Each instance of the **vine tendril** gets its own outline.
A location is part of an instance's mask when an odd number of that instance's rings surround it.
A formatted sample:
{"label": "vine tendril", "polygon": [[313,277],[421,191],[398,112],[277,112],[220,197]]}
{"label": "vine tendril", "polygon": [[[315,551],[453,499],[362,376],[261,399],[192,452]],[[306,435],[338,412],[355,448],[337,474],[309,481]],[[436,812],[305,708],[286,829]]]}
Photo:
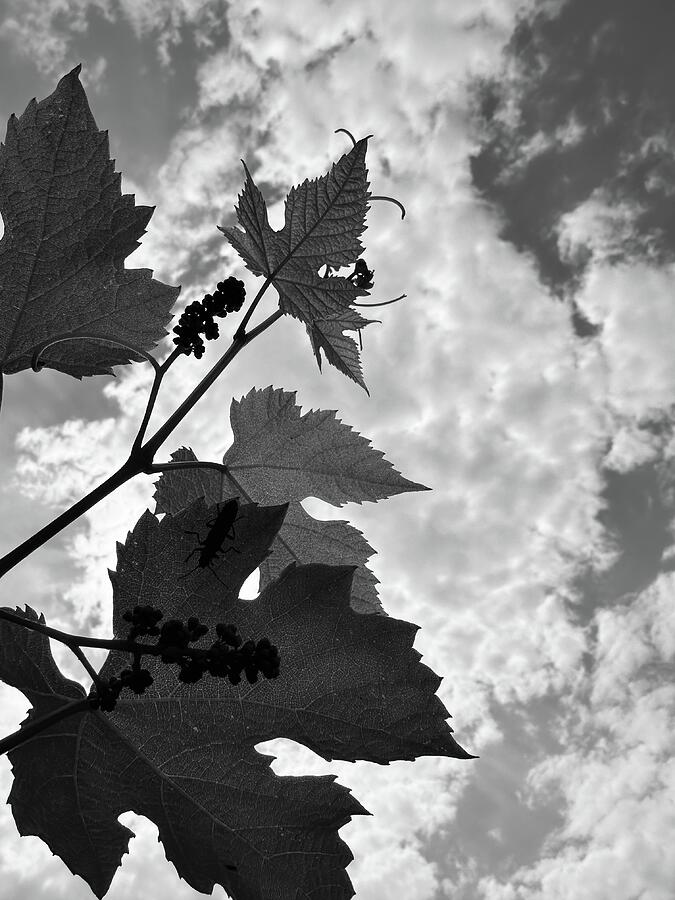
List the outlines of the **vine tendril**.
{"label": "vine tendril", "polygon": [[405,219],[406,211],[402,203],[396,199],[386,196],[378,195],[368,197],[369,200],[384,200],[393,203],[399,207],[402,213],[401,219]]}
{"label": "vine tendril", "polygon": [[403,294],[398,297],[388,301],[379,302],[375,303],[357,303],[355,302],[351,305],[358,307],[374,307],[388,305],[396,302],[407,297],[407,295]]}
{"label": "vine tendril", "polygon": [[[391,202],[398,206],[401,210],[402,214],[401,218],[404,219],[406,214],[405,207],[397,200],[387,196],[377,195],[367,198],[370,200],[383,200]],[[353,146],[356,146],[356,141],[351,132],[344,128],[337,128],[334,133],[344,133],[351,139]],[[365,137],[367,139],[373,136],[372,134]]]}
{"label": "vine tendril", "polygon": [[341,132],[346,134],[351,140],[354,146],[356,145],[356,141],[352,134],[346,129],[342,128],[337,128],[334,133],[339,133]]}
{"label": "vine tendril", "polygon": [[40,356],[50,347],[67,340],[87,339],[91,339],[110,343],[142,356],[153,365],[156,374],[159,374],[159,365],[156,359],[150,355],[147,351],[121,341],[97,334],[85,333],[75,335],[69,334],[63,335],[54,339],[50,339],[39,345],[33,355],[32,362],[32,371],[39,372],[45,365],[39,361]]}

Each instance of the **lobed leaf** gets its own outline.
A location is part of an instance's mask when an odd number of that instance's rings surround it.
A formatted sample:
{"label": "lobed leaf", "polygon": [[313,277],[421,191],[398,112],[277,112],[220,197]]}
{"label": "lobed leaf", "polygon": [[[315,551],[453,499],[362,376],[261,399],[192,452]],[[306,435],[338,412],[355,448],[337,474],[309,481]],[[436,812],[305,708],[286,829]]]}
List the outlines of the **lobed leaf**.
{"label": "lobed leaf", "polygon": [[[143,658],[155,681],[144,695],[123,692],[113,712],[89,711],[71,716],[9,753],[15,778],[9,801],[20,832],[39,836],[103,898],[133,834],[116,820],[129,809],[156,822],[167,857],[193,889],[209,894],[218,882],[234,900],[294,900],[301,896],[346,900],[354,894],[345,869],[353,856],[336,832],[354,816],[368,813],[333,776],[278,776],[269,768],[273,758],[256,752],[255,744],[281,736],[300,742],[326,759],[388,761],[430,755],[471,758],[453,739],[446,709],[435,694],[440,680],[411,648],[417,626],[388,617],[359,615],[349,605],[353,567],[318,565],[290,566],[253,601],[238,600],[239,584],[265,557],[283,518],[286,507],[241,506],[234,541],[239,552],[219,556],[211,569],[190,572],[184,558],[215,512],[200,499],[177,515],[160,520],[146,511],[118,551],[117,571],[113,573],[113,636],[124,638],[128,627],[121,613],[139,603],[161,606],[167,619],[194,616],[207,623],[230,622],[253,641],[267,635],[279,648],[282,669],[278,679],[236,684],[206,676],[194,685],[178,682],[174,669],[155,658]],[[54,665],[47,637],[2,622],[0,671],[30,698],[37,716],[71,700],[73,690]],[[100,671],[103,678],[116,674],[129,660],[112,651]],[[27,641],[34,645],[36,664],[11,672]],[[203,636],[195,646],[209,647],[213,634]]]}
{"label": "lobed leaf", "polygon": [[43,351],[41,363],[76,377],[113,373],[111,367],[144,358],[106,342],[106,337],[149,351],[167,334],[165,328],[180,289],[154,280],[150,269],[125,269],[124,259],[137,248],[154,208],[135,205],[133,195],[121,195],[120,178],[109,155],[107,132],[98,131],[79,78],[79,64],[60,80],[53,93],[38,103],[33,99],[19,118],[9,117],[5,144],[0,145],[0,209],[6,228],[0,244],[0,369],[7,374],[30,368],[34,352],[50,340],[80,333],[97,334],[102,339],[65,341]]}
{"label": "lobed leaf", "polygon": [[245,486],[257,480],[264,486],[266,504],[313,496],[339,507],[348,502],[376,501],[402,492],[428,490],[425,486],[406,479],[384,458],[384,454],[372,447],[369,440],[338,419],[334,410],[311,410],[301,416],[301,407],[295,403],[295,393],[269,387],[262,390],[253,389],[239,401],[232,400],[230,418],[234,439],[222,460],[236,480]]}
{"label": "lobed leaf", "polygon": [[[319,362],[319,346],[323,350],[328,361],[365,388],[358,358],[358,350],[351,338],[344,338],[342,332],[350,327],[350,303],[369,293],[344,276],[321,277],[317,271],[323,266],[339,267],[355,263],[364,250],[359,238],[364,230],[369,195],[365,157],[368,138],[357,142],[325,175],[290,189],[285,204],[285,225],[277,232],[270,227],[264,198],[255,184],[245,163],[245,184],[235,209],[241,228],[218,226],[253,274],[268,278],[278,291],[280,310],[305,322],[312,338],[312,346]],[[324,323],[337,319],[346,323],[338,330]],[[346,341],[352,345],[347,351]]]}

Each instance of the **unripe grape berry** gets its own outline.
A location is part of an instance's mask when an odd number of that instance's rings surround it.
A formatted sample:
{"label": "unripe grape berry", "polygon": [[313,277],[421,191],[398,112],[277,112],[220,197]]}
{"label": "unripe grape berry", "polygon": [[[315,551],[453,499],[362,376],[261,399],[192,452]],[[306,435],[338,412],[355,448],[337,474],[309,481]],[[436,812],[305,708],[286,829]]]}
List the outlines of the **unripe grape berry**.
{"label": "unripe grape berry", "polygon": [[212,294],[207,293],[201,301],[194,301],[187,305],[174,330],[175,335],[174,344],[186,354],[193,353],[198,359],[203,355],[204,347],[201,334],[211,341],[219,336],[219,327],[214,321],[214,316],[223,317],[240,309],[245,299],[245,284],[232,276],[218,283],[216,291]]}

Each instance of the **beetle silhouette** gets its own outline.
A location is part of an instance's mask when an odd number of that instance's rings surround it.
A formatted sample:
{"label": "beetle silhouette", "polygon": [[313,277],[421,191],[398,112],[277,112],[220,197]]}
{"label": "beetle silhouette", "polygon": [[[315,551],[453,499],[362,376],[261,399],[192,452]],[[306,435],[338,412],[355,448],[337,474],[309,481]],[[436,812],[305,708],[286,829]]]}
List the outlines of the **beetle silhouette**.
{"label": "beetle silhouette", "polygon": [[212,567],[213,560],[231,551],[241,553],[234,545],[223,550],[223,544],[226,539],[233,541],[237,538],[233,525],[243,516],[238,516],[239,507],[238,498],[232,498],[224,503],[217,513],[215,518],[208,522],[209,532],[203,540],[198,532],[185,530],[184,534],[193,535],[199,538],[199,543],[188,555],[185,559],[186,564],[195,553],[199,553],[199,559],[197,565],[182,576],[181,580],[199,569],[209,568],[220,583],[224,584]]}

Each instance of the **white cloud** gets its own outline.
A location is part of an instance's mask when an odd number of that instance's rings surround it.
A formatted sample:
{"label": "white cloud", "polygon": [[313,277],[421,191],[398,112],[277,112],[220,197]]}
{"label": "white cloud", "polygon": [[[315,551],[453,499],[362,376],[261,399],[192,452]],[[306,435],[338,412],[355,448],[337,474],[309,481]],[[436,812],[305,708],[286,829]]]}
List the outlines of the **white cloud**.
{"label": "white cloud", "polygon": [[[128,22],[138,40],[152,34],[156,35],[158,59],[163,66],[171,66],[171,48],[181,41],[181,29],[188,27],[192,28],[196,44],[201,47],[212,46],[211,33],[224,13],[225,5],[223,0],[146,0],[141,4],[131,0],[36,0],[6,0],[4,5],[7,13],[0,21],[0,37],[11,43],[15,51],[32,60],[43,75],[64,75],[62,68],[68,64],[73,37],[87,31],[89,14],[94,9],[109,22],[116,22],[120,16]],[[98,82],[105,69],[106,61],[100,58],[97,66],[83,75],[89,84]]]}
{"label": "white cloud", "polygon": [[597,342],[602,354],[608,403],[620,414],[639,417],[646,411],[645,406],[666,407],[675,401],[675,366],[669,336],[675,327],[675,312],[672,301],[673,265],[657,269],[643,263],[630,266],[598,266],[591,270],[587,283],[579,299],[580,308],[591,320],[603,326]]}
{"label": "white cloud", "polygon": [[507,886],[491,876],[482,880],[478,895],[485,900],[531,900],[543,896],[552,900],[571,900],[580,896],[593,900],[631,900],[638,896],[655,900],[669,900],[675,880],[675,865],[666,843],[675,826],[675,766],[670,741],[675,717],[675,689],[671,683],[675,656],[673,595],[675,576],[665,575],[628,605],[596,612],[597,642],[590,685],[571,696],[560,737],[563,748],[559,755],[548,758],[529,773],[529,793],[532,804],[549,792],[562,796],[565,824],[548,839],[543,856],[532,866],[512,873]]}
{"label": "white cloud", "polygon": [[[645,885],[658,900],[658,838],[649,852],[636,836],[621,846],[615,837],[634,832],[628,816],[637,815],[647,836],[670,823],[657,804],[672,795],[666,781],[651,801],[629,784],[632,765],[656,768],[660,723],[671,697],[639,687],[639,699],[650,712],[642,724],[654,747],[646,763],[641,746],[625,743],[620,730],[642,708],[624,685],[636,666],[669,649],[670,624],[661,606],[643,602],[638,623],[622,619],[617,611],[600,617],[593,694],[585,697],[582,656],[591,647],[589,634],[570,620],[565,585],[584,566],[606,567],[616,552],[596,517],[602,506],[600,469],[609,437],[615,437],[610,464],[624,469],[659,451],[640,439],[634,423],[645,411],[673,400],[672,313],[666,273],[595,269],[580,304],[604,328],[599,341],[582,345],[573,338],[568,307],[552,302],[538,283],[531,263],[497,237],[498,224],[470,189],[464,83],[468,70],[495,64],[517,4],[429,3],[422,17],[408,2],[260,4],[247,0],[228,7],[229,48],[200,49],[198,104],[188,128],[175,136],[153,183],[142,187],[158,209],[133,263],[172,283],[185,279],[184,301],[207,289],[236,259],[221,238],[204,250],[241,187],[240,155],[257,178],[283,194],[293,184],[323,172],[350,143],[335,127],[376,134],[369,147],[371,191],[400,198],[409,212],[402,223],[394,206],[375,203],[369,217],[366,258],[377,274],[373,302],[406,291],[408,299],[376,311],[384,323],[364,331],[366,374],[372,400],[331,370],[319,377],[299,323],[285,322],[246,351],[157,454],[162,459],[183,442],[193,445],[201,458],[217,459],[227,444],[229,398],[268,384],[298,390],[302,407],[339,408],[341,418],[366,435],[406,476],[433,486],[434,494],[407,495],[355,510],[342,510],[381,553],[373,561],[386,611],[423,625],[415,642],[426,664],[446,677],[438,693],[450,709],[459,742],[485,756],[502,736],[490,705],[525,704],[549,694],[570,694],[589,704],[582,728],[570,732],[570,756],[532,774],[532,791],[544,793],[553,781],[560,786],[571,824],[564,838],[585,841],[590,851],[582,858],[568,847],[521,874],[517,887],[484,879],[480,888],[489,900],[535,897],[535,884],[546,884],[544,896],[601,898],[603,865],[625,873],[625,886]],[[472,774],[471,762],[429,759],[384,768],[319,762],[301,748],[291,748],[288,759],[295,772],[334,771],[376,817],[353,822],[341,832],[357,857],[349,872],[365,900],[390,896],[391,880],[421,900],[448,882],[423,853],[423,837],[454,820],[456,801]],[[143,411],[149,377],[135,365],[104,390],[121,408],[115,421],[30,433],[35,450],[23,458],[45,468],[55,500],[81,492],[122,460]],[[84,575],[69,594],[74,621],[94,616],[110,602],[102,573],[152,493],[146,479],[92,512],[71,550],[83,561]],[[163,383],[154,421],[162,422],[206,370],[214,350],[209,357],[177,363]],[[619,778],[630,798],[612,820],[616,795],[597,790],[595,825],[583,818],[581,801],[597,780]],[[581,751],[603,702],[612,704],[608,743],[591,768]],[[209,4],[175,4],[159,47],[170,47],[179,20],[196,21]],[[165,3],[133,11],[124,6],[138,34],[169,20]],[[593,885],[596,895],[584,891],[582,875]],[[589,843],[600,822],[607,831]],[[107,76],[114,79],[115,61],[109,59]],[[106,618],[92,626],[106,633]]]}
{"label": "white cloud", "polygon": [[95,422],[71,419],[61,425],[47,428],[22,428],[16,439],[16,449],[20,454],[13,486],[32,499],[39,499],[48,505],[70,505],[99,483],[114,463],[113,440],[117,426],[113,417]]}

